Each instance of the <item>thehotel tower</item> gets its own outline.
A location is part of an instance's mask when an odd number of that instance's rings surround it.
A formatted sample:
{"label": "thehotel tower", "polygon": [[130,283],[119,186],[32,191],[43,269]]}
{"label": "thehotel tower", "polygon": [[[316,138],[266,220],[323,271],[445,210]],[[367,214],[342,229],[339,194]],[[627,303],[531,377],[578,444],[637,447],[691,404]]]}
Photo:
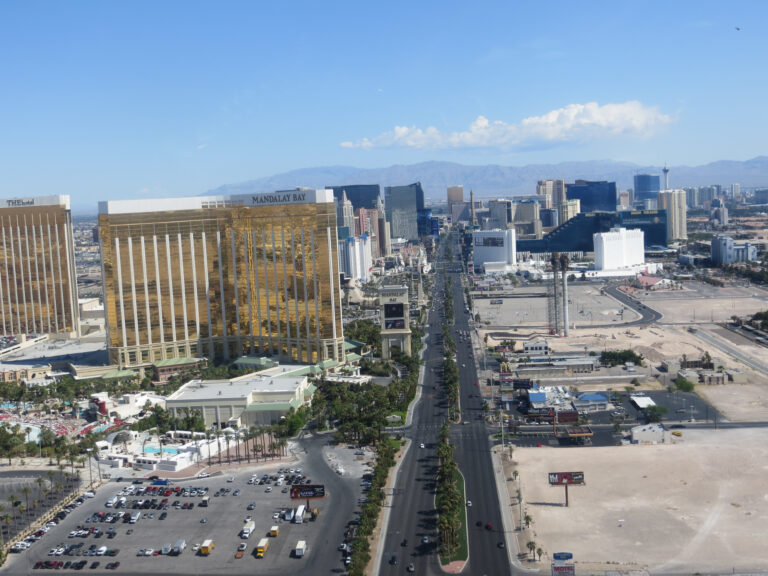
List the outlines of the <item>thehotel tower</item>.
{"label": "thehotel tower", "polygon": [[343,336],[337,253],[336,216],[332,190],[299,189],[262,194],[100,202],[99,233],[101,246],[110,362],[123,366],[134,366],[171,358],[206,356],[210,358],[233,358],[246,353],[272,355],[287,361],[312,363],[343,359]]}
{"label": "thehotel tower", "polygon": [[79,327],[73,236],[69,196],[55,196],[17,198],[0,200],[0,331],[4,335],[57,334],[77,335]]}

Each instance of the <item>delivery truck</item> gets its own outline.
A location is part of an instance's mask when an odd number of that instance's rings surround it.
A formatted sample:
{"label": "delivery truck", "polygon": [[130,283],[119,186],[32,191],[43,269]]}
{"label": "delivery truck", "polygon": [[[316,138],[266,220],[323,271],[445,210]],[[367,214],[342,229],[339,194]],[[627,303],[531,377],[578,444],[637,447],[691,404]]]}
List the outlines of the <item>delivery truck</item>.
{"label": "delivery truck", "polygon": [[243,527],[241,532],[241,536],[246,539],[248,539],[255,529],[255,522],[253,521],[248,521]]}
{"label": "delivery truck", "polygon": [[262,538],[259,542],[257,546],[256,554],[257,558],[263,558],[269,546],[269,538]]}
{"label": "delivery truck", "polygon": [[300,540],[297,544],[294,553],[295,553],[295,557],[299,558],[303,557],[306,551],[306,542],[302,540]]}
{"label": "delivery truck", "polygon": [[200,554],[206,556],[210,554],[213,550],[215,545],[214,541],[211,539],[206,539],[202,544],[200,550]]}

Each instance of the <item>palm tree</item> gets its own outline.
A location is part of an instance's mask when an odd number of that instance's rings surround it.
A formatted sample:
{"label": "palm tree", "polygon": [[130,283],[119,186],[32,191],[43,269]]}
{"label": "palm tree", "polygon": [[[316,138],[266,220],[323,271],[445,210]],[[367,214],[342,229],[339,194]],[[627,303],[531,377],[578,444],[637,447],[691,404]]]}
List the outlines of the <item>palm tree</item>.
{"label": "palm tree", "polygon": [[31,489],[29,486],[25,486],[22,488],[22,492],[25,497],[26,507],[27,510],[29,510],[29,496],[31,493]]}
{"label": "palm tree", "polygon": [[536,553],[538,556],[539,561],[541,561],[541,557],[543,554],[543,549],[540,547],[538,547],[536,551]]}
{"label": "palm tree", "polygon": [[244,447],[248,463],[250,464],[251,458],[249,447],[249,441],[252,437],[251,429],[245,427],[242,431],[243,436],[244,440]]}
{"label": "palm tree", "polygon": [[218,455],[219,465],[223,464],[222,463],[221,448],[221,442],[220,444],[221,437],[221,433],[217,429],[216,433],[216,437],[218,449]]}
{"label": "palm tree", "polygon": [[527,529],[533,521],[531,516],[527,514],[524,517],[524,521],[525,523]]}
{"label": "palm tree", "polygon": [[4,513],[0,519],[5,525],[6,529],[6,533],[8,536],[9,541],[10,539],[10,533],[11,515],[7,513]]}
{"label": "palm tree", "polygon": [[[529,541],[526,545],[526,546],[533,555],[536,549],[536,543],[533,541]],[[534,555],[534,559],[535,561],[535,557]]]}
{"label": "palm tree", "polygon": [[[17,508],[19,513],[19,517],[22,521],[22,525],[24,524],[23,519],[24,521],[25,512],[27,512],[27,508],[22,502]],[[26,516],[28,521],[28,514]]]}
{"label": "palm tree", "polygon": [[227,431],[224,435],[226,447],[227,447],[227,460],[228,464],[231,464],[230,447],[231,435],[229,431]]}

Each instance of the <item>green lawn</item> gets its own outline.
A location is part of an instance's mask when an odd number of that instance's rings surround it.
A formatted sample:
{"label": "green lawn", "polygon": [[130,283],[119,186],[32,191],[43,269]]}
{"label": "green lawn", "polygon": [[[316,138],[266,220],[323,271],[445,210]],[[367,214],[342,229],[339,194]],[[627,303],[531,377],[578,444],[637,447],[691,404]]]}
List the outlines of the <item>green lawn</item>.
{"label": "green lawn", "polygon": [[[468,558],[468,548],[466,506],[463,505],[461,515],[461,526],[459,530],[459,545],[456,551],[452,555],[448,556],[440,555],[440,559],[441,565],[445,565],[451,562],[458,561],[466,561]],[[459,471],[457,474],[457,488],[460,494],[465,495],[464,488],[464,479]]]}

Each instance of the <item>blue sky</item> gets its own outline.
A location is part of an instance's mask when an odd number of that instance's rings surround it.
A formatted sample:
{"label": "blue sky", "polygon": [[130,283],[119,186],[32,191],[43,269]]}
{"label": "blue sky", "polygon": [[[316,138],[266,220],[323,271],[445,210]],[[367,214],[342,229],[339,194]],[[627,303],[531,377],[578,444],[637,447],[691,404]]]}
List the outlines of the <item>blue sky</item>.
{"label": "blue sky", "polygon": [[70,194],[77,206],[106,199],[199,194],[217,186],[312,166],[347,165],[369,168],[434,160],[512,165],[598,159],[624,160],[644,164],[695,165],[721,159],[743,160],[766,153],[768,114],[765,110],[768,2],[572,2],[271,2],[46,2],[6,0],[0,4],[0,196]]}

